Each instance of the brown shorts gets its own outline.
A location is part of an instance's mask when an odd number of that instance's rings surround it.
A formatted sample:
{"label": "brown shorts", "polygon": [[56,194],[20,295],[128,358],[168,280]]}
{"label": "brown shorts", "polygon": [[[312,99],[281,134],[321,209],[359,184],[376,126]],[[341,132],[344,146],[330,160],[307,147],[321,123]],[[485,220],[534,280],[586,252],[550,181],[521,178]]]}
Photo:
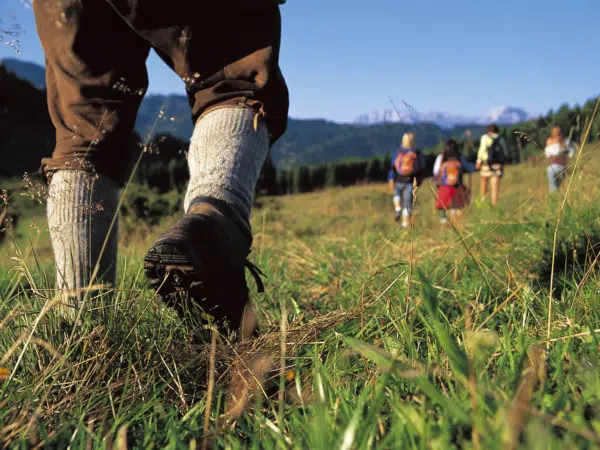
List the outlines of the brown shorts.
{"label": "brown shorts", "polygon": [[136,0],[37,0],[33,3],[38,33],[46,56],[48,108],[56,131],[56,146],[51,158],[42,160],[44,172],[68,168],[83,168],[105,174],[121,185],[127,177],[128,156],[124,153],[132,135],[138,108],[148,86],[148,80],[145,62],[151,48],[184,80],[194,123],[210,109],[226,106],[247,106],[259,112],[266,119],[272,143],[286,130],[288,109],[288,91],[279,66],[281,19],[277,0],[231,0],[226,2],[203,0],[140,1]]}
{"label": "brown shorts", "polygon": [[493,177],[497,177],[501,178],[503,175],[503,165],[501,164],[492,164],[491,166],[487,165],[482,165],[481,169],[480,176],[486,178]]}

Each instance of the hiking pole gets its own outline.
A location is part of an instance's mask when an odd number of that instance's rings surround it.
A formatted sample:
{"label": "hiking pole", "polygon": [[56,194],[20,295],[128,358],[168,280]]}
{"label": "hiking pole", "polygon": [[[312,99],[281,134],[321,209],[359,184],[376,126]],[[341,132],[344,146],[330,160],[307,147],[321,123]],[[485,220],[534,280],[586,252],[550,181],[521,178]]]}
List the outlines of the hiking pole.
{"label": "hiking pole", "polygon": [[[469,153],[471,153],[473,147],[471,130],[467,129],[464,134],[467,138],[467,146],[469,150]],[[471,191],[472,188],[472,174],[470,171],[468,174],[469,186],[468,186]]]}
{"label": "hiking pole", "polygon": [[392,98],[393,97],[389,96],[389,100],[393,107],[397,115],[400,122],[401,124],[402,122],[402,117]]}
{"label": "hiking pole", "polygon": [[[411,117],[413,122],[410,126],[408,131],[413,133],[416,137],[415,131],[416,133],[416,128],[415,123],[418,123],[420,131],[423,131],[423,126],[422,128],[421,122],[416,115],[412,115],[410,112],[416,110],[412,106],[405,102],[403,102],[407,108]],[[399,123],[403,123],[402,117],[391,96],[388,96],[389,100],[393,107],[398,117]],[[419,180],[419,185],[423,181],[422,174]],[[421,151],[423,159],[425,154]]]}
{"label": "hiking pole", "polygon": [[[472,177],[472,171],[471,173],[469,170],[467,180],[468,178],[468,201],[466,207],[466,208],[470,208],[471,204],[471,199],[473,194]],[[466,144],[469,149],[469,153],[470,155],[473,148],[472,135],[470,129],[466,129],[463,135],[467,137],[467,142]]]}
{"label": "hiking pole", "polygon": [[[391,96],[388,96],[389,100],[393,107],[398,117],[399,123],[403,123],[403,120],[401,115]],[[413,134],[416,130],[415,126],[415,122],[419,122],[420,126],[420,122],[416,116],[410,116],[413,118],[413,122],[410,126],[408,131],[413,132]],[[404,102],[405,106],[406,106],[410,113],[411,109],[414,110],[411,106]]]}

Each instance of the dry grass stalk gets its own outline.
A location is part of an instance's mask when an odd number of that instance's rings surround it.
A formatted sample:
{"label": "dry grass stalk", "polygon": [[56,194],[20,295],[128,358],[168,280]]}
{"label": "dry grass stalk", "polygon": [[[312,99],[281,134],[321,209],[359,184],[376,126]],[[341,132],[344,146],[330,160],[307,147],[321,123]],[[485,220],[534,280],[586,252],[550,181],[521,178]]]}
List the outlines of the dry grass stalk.
{"label": "dry grass stalk", "polygon": [[506,418],[507,425],[504,438],[504,450],[510,450],[516,449],[525,424],[526,417],[530,409],[530,400],[539,382],[545,378],[545,352],[542,346],[537,344],[531,346],[528,351],[526,360],[522,370],[520,380],[515,397],[507,411]]}
{"label": "dry grass stalk", "polygon": [[214,389],[215,373],[215,361],[217,337],[217,332],[214,328],[211,332],[211,339],[209,365],[208,378],[207,398],[204,422],[204,433],[202,447],[203,450],[207,450],[209,441],[210,418],[212,406],[212,398]]}

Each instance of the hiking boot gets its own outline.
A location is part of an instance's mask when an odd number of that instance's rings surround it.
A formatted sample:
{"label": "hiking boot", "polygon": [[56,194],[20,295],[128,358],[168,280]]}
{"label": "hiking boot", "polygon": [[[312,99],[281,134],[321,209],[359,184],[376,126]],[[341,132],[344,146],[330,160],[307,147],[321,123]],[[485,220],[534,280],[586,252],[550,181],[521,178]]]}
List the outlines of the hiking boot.
{"label": "hiking boot", "polygon": [[168,306],[173,307],[182,317],[186,311],[185,301],[190,300],[213,318],[220,332],[231,331],[239,332],[239,337],[243,339],[257,334],[256,322],[251,311],[245,311],[249,300],[249,293],[245,276],[245,268],[249,268],[257,282],[259,292],[263,292],[264,288],[260,278],[261,272],[247,260],[252,242],[252,238],[247,226],[238,217],[227,203],[210,198],[199,198],[193,202],[185,216],[158,238],[145,257],[144,268],[152,286]]}
{"label": "hiking boot", "polygon": [[398,211],[395,215],[395,221],[398,222],[399,222],[402,216],[403,215],[399,212]]}

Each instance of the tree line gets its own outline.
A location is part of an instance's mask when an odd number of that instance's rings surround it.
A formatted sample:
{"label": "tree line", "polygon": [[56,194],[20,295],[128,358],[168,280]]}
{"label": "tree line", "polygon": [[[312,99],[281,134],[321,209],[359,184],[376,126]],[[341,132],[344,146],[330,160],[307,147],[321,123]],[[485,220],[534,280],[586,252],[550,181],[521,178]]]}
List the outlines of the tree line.
{"label": "tree line", "polygon": [[[277,169],[269,155],[262,170],[257,187],[257,195],[284,195],[296,193],[304,193],[335,186],[348,186],[363,183],[386,181],[394,148],[388,154],[367,158],[354,158],[331,163],[307,165],[302,164],[286,169]],[[501,128],[501,133],[506,140],[509,149],[508,164],[514,164],[526,159],[540,157],[543,153],[544,143],[552,126],[558,124],[577,142],[581,142],[593,116],[596,100],[590,100],[582,106],[571,108],[567,105],[563,105],[555,112],[551,111],[545,116],[535,120]],[[163,193],[173,190],[184,191],[188,178],[186,155],[189,146],[188,142],[166,134],[155,136],[145,148],[138,142],[137,146],[142,147],[145,153],[135,175],[135,180]],[[445,145],[441,140],[437,146],[424,149],[426,164],[424,176],[431,176],[434,161]],[[466,143],[462,137],[456,137],[460,147],[468,160],[475,161],[480,139],[475,139],[471,148],[467,147]],[[597,140],[600,132],[600,119],[597,115],[591,126],[588,141],[593,142]]]}
{"label": "tree line", "polygon": [[[331,186],[346,186],[358,183],[385,181],[393,148],[388,148],[393,136],[400,138],[396,125],[384,125],[372,127],[339,126],[334,130],[322,121],[300,121],[288,130],[291,147],[307,148],[305,161],[322,161],[323,154],[334,155],[338,161],[324,164],[297,164],[277,170],[270,158],[264,166],[258,188],[259,194],[278,195],[310,191]],[[47,110],[45,92],[9,72],[0,63],[0,177],[19,177],[25,172],[34,173],[39,167],[41,158],[50,154],[54,145],[54,133]],[[515,163],[525,158],[540,157],[551,126],[558,124],[576,141],[581,143],[586,131],[590,127],[588,142],[597,141],[600,130],[600,115],[594,116],[596,98],[571,108],[566,104],[538,119],[500,128],[511,151],[510,160]],[[153,137],[147,145],[142,145],[140,136],[135,134],[131,145],[125,149],[134,164],[141,151],[145,152],[133,179],[160,192],[185,189],[188,175],[185,155],[190,144],[186,141],[164,133]],[[415,128],[418,140],[421,135],[421,143],[430,146],[423,151],[427,156],[427,171],[431,170],[435,157],[441,150],[446,136],[438,133],[433,125],[421,124]],[[340,144],[334,153],[316,148],[303,141],[310,135],[319,137],[320,141]],[[466,127],[458,127],[451,131],[461,138]],[[467,156],[473,160],[479,143],[475,140],[473,150]],[[342,160],[344,156],[361,155],[375,155],[365,158],[358,157]],[[473,134],[481,133],[482,127],[473,127]],[[437,138],[438,145],[432,147]]]}
{"label": "tree line", "polygon": [[[392,152],[388,154],[365,159],[355,158],[332,163],[311,165],[298,165],[289,169],[277,169],[269,155],[262,169],[257,185],[257,195],[283,195],[309,192],[329,187],[339,186],[343,187],[363,183],[385,181],[391,164]],[[145,185],[162,193],[174,190],[181,192],[185,189],[188,179],[186,155],[189,144],[185,141],[164,133],[155,137],[147,146],[139,145],[144,153],[140,164],[136,170],[134,179],[137,183]],[[425,176],[430,176],[436,156],[439,152],[438,148],[424,149],[426,165]],[[473,160],[474,155],[467,155]]]}

